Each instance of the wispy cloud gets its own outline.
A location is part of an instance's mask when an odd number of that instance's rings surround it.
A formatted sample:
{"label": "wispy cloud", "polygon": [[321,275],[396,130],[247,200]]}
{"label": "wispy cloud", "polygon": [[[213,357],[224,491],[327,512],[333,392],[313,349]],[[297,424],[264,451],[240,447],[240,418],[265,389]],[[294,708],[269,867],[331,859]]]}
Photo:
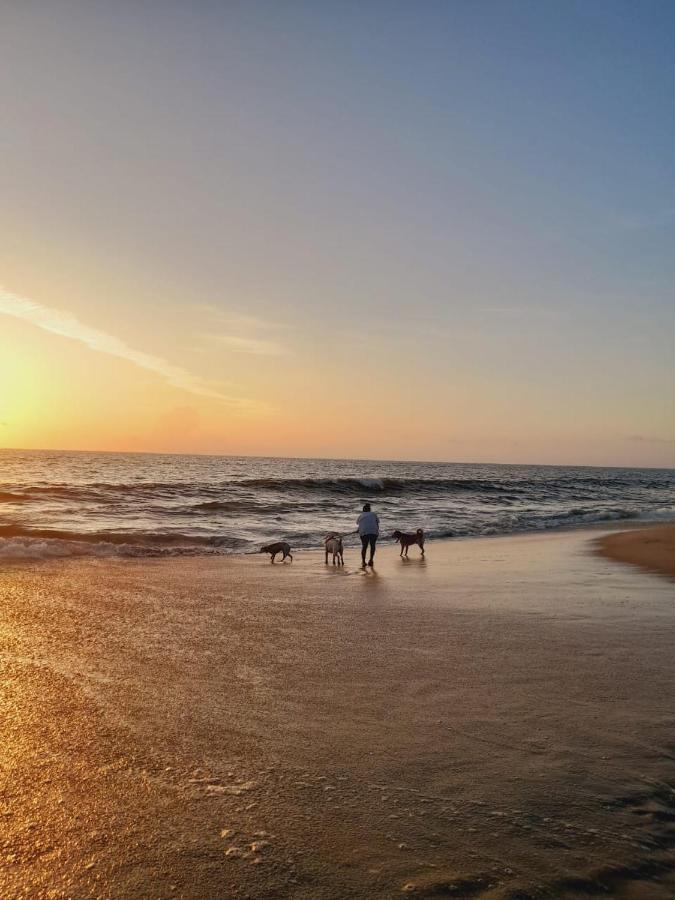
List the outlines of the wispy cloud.
{"label": "wispy cloud", "polygon": [[219,329],[202,335],[203,339],[210,343],[215,342],[234,352],[257,355],[280,355],[288,352],[286,347],[269,337],[270,332],[276,333],[287,330],[289,326],[264,320],[258,317],[230,312],[208,304],[202,304],[199,308],[204,311]]}
{"label": "wispy cloud", "polygon": [[263,339],[253,338],[227,334],[217,334],[206,336],[211,340],[216,342],[236,352],[258,355],[278,355],[285,352],[284,348],[275,342]]}
{"label": "wispy cloud", "polygon": [[212,398],[235,408],[249,409],[260,406],[256,402],[226,393],[221,384],[207,380],[179,366],[174,365],[159,357],[134,349],[118,338],[83,323],[70,313],[44,306],[32,300],[13,294],[0,288],[0,313],[26,321],[45,331],[77,341],[96,351],[128,361],[140,368],[154,373],[172,386],[196,395]]}

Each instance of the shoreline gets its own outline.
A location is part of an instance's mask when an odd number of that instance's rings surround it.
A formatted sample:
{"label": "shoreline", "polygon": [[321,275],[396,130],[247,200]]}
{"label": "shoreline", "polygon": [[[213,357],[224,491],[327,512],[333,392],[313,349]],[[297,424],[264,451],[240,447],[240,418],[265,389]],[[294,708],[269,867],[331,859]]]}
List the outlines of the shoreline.
{"label": "shoreline", "polygon": [[657,525],[610,534],[597,539],[597,553],[612,560],[637,567],[642,571],[659,574],[675,581],[675,523]]}
{"label": "shoreline", "polygon": [[[592,534],[602,531],[623,533],[627,531],[638,533],[649,529],[675,527],[675,523],[665,523],[661,520],[619,519],[581,523],[560,524],[554,527],[541,529],[527,529],[487,534],[458,534],[453,536],[427,537],[426,547],[472,542],[533,538],[569,534]],[[120,560],[129,562],[136,561],[161,561],[200,559],[244,559],[261,554],[259,549],[235,549],[222,552],[199,551],[188,545],[184,545],[169,535],[162,543],[166,546],[174,542],[177,549],[194,550],[194,552],[158,554],[111,553],[98,555],[94,553],[73,553],[34,555],[25,552],[4,555],[0,551],[0,567],[5,564],[22,565],[48,562],[97,560],[101,562]],[[109,540],[103,540],[95,533],[78,535],[77,539],[64,539],[58,536],[60,532],[47,529],[40,529],[6,539],[34,541],[53,540],[75,545],[79,543],[91,546],[124,546],[120,536],[112,532]],[[322,543],[311,546],[292,547],[293,554],[305,557],[310,554],[323,554]],[[378,540],[378,553],[400,546],[387,533]],[[360,544],[356,538],[348,534],[345,544],[345,551],[360,553]],[[144,535],[139,535],[142,547]]]}

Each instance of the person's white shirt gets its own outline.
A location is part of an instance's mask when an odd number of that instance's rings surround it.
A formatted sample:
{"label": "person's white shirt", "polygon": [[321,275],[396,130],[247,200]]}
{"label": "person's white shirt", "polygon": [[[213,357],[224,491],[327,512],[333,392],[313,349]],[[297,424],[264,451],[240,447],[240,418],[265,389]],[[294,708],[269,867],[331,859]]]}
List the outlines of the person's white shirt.
{"label": "person's white shirt", "polygon": [[364,511],[358,516],[357,524],[360,535],[379,535],[379,518],[373,511]]}

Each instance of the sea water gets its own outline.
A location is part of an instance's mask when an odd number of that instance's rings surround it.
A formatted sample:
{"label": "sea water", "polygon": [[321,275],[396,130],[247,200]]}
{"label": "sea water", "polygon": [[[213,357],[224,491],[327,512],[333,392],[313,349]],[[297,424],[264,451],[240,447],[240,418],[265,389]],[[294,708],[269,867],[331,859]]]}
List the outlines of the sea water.
{"label": "sea water", "polygon": [[328,531],[351,532],[364,502],[369,501],[380,516],[382,533],[423,528],[429,537],[472,536],[531,531],[625,519],[675,520],[675,470],[549,466],[234,457],[222,456],[4,450],[0,452],[0,558],[88,555],[151,556],[248,552],[271,540],[288,540],[295,549],[317,547]]}

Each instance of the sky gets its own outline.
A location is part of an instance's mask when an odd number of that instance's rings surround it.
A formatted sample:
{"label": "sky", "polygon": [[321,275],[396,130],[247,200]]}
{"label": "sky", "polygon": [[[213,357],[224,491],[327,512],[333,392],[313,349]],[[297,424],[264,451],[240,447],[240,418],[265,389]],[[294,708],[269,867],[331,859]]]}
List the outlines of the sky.
{"label": "sky", "polygon": [[0,0],[0,447],[675,467],[675,55],[673,2],[505,0],[267,2]]}

